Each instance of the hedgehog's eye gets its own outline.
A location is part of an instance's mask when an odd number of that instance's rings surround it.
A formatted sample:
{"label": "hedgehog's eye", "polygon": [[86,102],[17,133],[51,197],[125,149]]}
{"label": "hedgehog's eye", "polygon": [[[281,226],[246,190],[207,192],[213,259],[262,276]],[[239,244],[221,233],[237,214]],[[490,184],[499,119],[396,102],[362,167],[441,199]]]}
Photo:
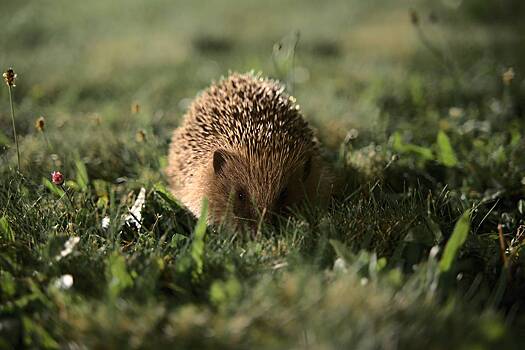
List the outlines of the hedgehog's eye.
{"label": "hedgehog's eye", "polygon": [[242,202],[246,201],[247,197],[247,194],[245,190],[243,189],[238,189],[236,192],[236,196],[238,200]]}

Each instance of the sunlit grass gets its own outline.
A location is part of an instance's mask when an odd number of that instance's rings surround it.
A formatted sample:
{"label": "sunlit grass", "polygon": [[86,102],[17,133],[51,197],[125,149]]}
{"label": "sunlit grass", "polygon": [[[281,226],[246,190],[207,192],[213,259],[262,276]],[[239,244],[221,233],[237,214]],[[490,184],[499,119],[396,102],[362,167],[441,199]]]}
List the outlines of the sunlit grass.
{"label": "sunlit grass", "polygon": [[[193,3],[126,1],[55,4],[68,8],[67,16],[46,3],[3,3],[1,46],[11,48],[0,52],[0,67],[14,66],[21,77],[14,99],[22,173],[16,172],[17,154],[13,138],[7,87],[0,90],[0,230],[0,348],[294,348],[329,349],[352,348],[519,348],[523,344],[521,303],[525,282],[522,253],[525,219],[525,183],[522,62],[516,23],[510,19],[489,25],[474,15],[472,0],[464,1],[459,8],[424,1],[415,8],[420,29],[438,54],[427,46],[410,19],[409,4],[403,1],[384,3],[339,1],[329,4],[297,1]],[[221,228],[204,228],[167,192],[164,172],[169,139],[193,96],[229,70],[262,70],[265,75],[289,77],[305,115],[317,129],[327,160],[341,184],[328,211],[311,205],[272,227],[263,226],[257,239]],[[291,74],[274,70],[273,46],[295,30],[301,31]],[[133,220],[141,206],[139,225]]]}

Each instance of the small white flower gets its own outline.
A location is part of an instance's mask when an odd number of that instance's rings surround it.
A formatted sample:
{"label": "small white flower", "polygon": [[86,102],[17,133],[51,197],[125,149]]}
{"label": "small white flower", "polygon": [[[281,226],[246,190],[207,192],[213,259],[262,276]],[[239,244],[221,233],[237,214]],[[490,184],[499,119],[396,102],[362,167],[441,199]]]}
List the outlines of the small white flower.
{"label": "small white flower", "polygon": [[110,220],[109,216],[105,216],[102,220],[101,222],[101,226],[103,230],[107,230],[108,229],[110,224]]}
{"label": "small white flower", "polygon": [[337,258],[334,263],[333,270],[336,272],[347,272],[348,269],[345,260],[341,258]]}
{"label": "small white flower", "polygon": [[64,247],[56,258],[57,261],[70,254],[71,254],[75,246],[79,243],[80,239],[81,238],[76,236],[70,238],[65,242]]}
{"label": "small white flower", "polygon": [[132,225],[139,229],[141,228],[142,214],[141,214],[143,206],[144,206],[145,202],[145,196],[146,192],[145,188],[142,187],[137,198],[135,202],[130,210],[130,214],[126,215],[125,221],[127,224]]}
{"label": "small white flower", "polygon": [[60,289],[66,290],[72,287],[72,286],[74,282],[73,277],[71,274],[64,274],[66,275],[62,275],[59,279],[55,281],[55,286]]}
{"label": "small white flower", "polygon": [[464,113],[463,109],[459,107],[451,107],[449,110],[449,116],[456,119],[462,117]]}

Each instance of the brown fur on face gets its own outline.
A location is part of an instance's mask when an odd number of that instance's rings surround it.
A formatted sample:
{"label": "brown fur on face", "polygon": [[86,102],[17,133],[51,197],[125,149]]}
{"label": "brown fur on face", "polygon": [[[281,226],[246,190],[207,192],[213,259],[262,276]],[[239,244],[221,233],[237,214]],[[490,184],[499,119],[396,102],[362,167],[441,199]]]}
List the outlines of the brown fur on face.
{"label": "brown fur on face", "polygon": [[278,82],[250,74],[234,74],[205,90],[191,105],[182,125],[173,134],[169,157],[168,174],[172,193],[197,216],[199,216],[203,197],[209,200],[209,223],[216,223],[226,221],[237,226],[246,223],[253,227],[262,219],[285,212],[287,208],[321,198],[326,199],[328,195],[325,169],[320,158],[318,143],[312,130],[302,116],[294,99],[286,94]]}
{"label": "brown fur on face", "polygon": [[320,172],[312,170],[312,162],[317,160],[312,160],[312,155],[298,153],[296,157],[282,159],[280,164],[278,159],[265,159],[261,157],[252,159],[242,154],[235,154],[219,149],[214,152],[208,173],[208,178],[206,182],[205,195],[208,198],[212,216],[214,221],[230,221],[236,226],[248,226],[252,228],[258,224],[261,219],[285,214],[287,210],[303,203],[315,197],[316,188],[311,185],[319,182]]}

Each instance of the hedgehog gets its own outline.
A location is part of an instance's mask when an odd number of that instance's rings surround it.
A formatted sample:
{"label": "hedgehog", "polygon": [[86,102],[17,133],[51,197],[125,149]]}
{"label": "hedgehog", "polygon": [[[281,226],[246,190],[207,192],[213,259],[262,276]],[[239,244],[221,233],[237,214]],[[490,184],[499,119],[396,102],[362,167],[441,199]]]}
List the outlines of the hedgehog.
{"label": "hedgehog", "polygon": [[208,87],[191,103],[181,125],[173,132],[168,158],[167,173],[172,194],[197,217],[201,217],[201,209],[204,198],[208,201],[208,224],[227,223],[234,227],[256,227],[263,221],[285,215],[293,208],[317,200],[325,202],[329,192],[326,167],[321,159],[320,146],[313,130],[303,117],[294,97],[287,94],[283,85],[276,81],[251,72],[246,74],[233,73]]}

